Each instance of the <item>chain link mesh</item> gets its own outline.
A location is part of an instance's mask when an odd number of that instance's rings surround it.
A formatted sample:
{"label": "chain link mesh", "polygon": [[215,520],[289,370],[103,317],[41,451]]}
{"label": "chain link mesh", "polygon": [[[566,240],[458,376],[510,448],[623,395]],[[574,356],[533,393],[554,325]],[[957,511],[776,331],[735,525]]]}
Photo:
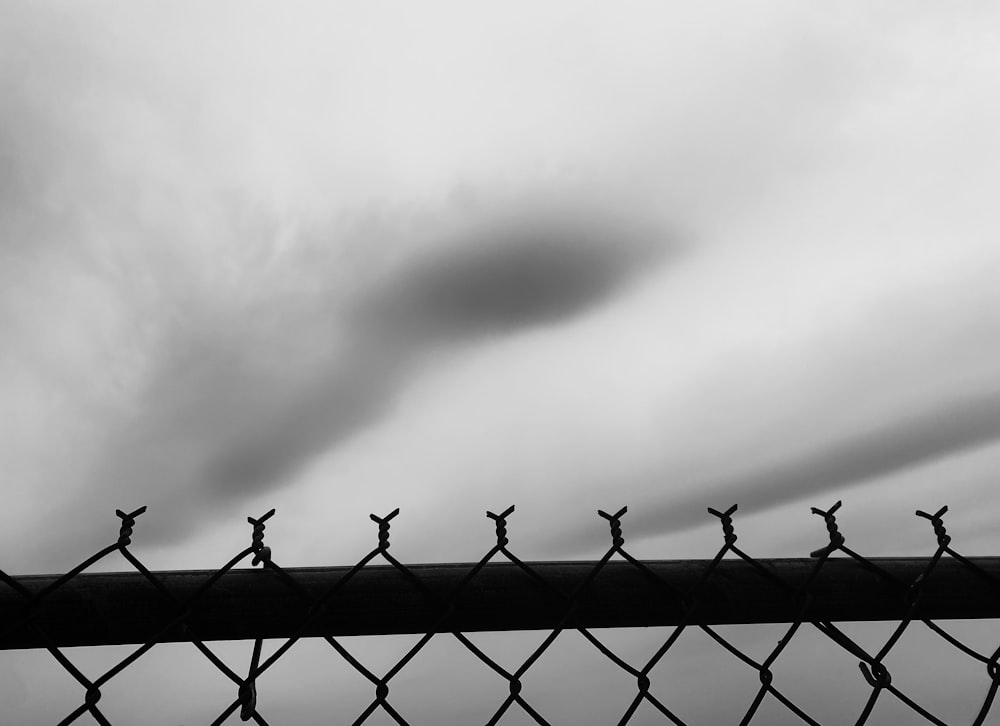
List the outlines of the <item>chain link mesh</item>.
{"label": "chain link mesh", "polygon": [[[377,545],[322,594],[303,586],[292,571],[278,564],[264,540],[266,522],[276,513],[272,509],[259,518],[247,517],[252,528],[251,545],[206,577],[195,591],[179,598],[163,581],[165,573],[151,572],[130,550],[134,526],[146,507],[127,513],[117,510],[120,526],[117,540],[38,591],[0,570],[0,583],[15,594],[20,607],[0,624],[0,647],[15,633],[28,629],[83,690],[82,702],[58,723],[71,724],[87,714],[100,725],[112,723],[101,708],[103,688],[177,629],[232,685],[233,699],[211,723],[221,724],[237,713],[240,720],[268,725],[266,704],[258,700],[257,683],[301,640],[313,620],[323,615],[362,570],[378,560],[392,566],[437,613],[433,623],[393,665],[380,674],[370,669],[336,637],[325,636],[321,639],[372,686],[372,699],[352,721],[362,725],[379,710],[396,724],[411,723],[390,699],[393,680],[408,667],[435,636],[452,638],[501,679],[506,692],[494,710],[479,720],[489,725],[498,723],[513,708],[535,724],[548,724],[559,716],[547,713],[524,697],[523,686],[533,667],[565,630],[575,630],[607,660],[634,682],[634,695],[622,708],[617,724],[632,723],[644,702],[661,715],[663,723],[689,724],[671,705],[651,691],[651,676],[687,629],[699,629],[755,675],[760,684],[737,723],[751,724],[769,695],[793,721],[808,724],[820,723],[784,691],[773,667],[804,626],[812,627],[828,641],[854,658],[869,692],[859,714],[840,720],[865,725],[880,699],[894,699],[908,709],[913,722],[947,724],[911,693],[906,693],[894,682],[885,660],[913,623],[922,623],[944,642],[985,669],[985,692],[972,724],[987,724],[1000,682],[1000,648],[985,652],[964,642],[921,614],[921,599],[927,580],[943,558],[950,558],[995,589],[1000,583],[997,577],[953,549],[943,521],[947,506],[932,514],[916,511],[931,524],[937,547],[915,579],[905,581],[849,548],[835,518],[841,502],[827,510],[811,509],[825,523],[828,543],[811,553],[809,576],[792,585],[738,546],[733,520],[736,504],[723,511],[708,510],[721,524],[723,544],[712,559],[699,561],[702,568],[694,585],[681,591],[625,549],[622,521],[626,507],[612,513],[598,511],[610,528],[611,545],[600,561],[588,562],[589,572],[571,593],[553,586],[539,571],[539,563],[521,561],[510,549],[507,526],[515,507],[487,515],[495,527],[496,542],[446,595],[431,587],[390,552],[390,528],[400,509],[370,519],[377,525]],[[58,591],[94,564],[118,551],[152,587],[173,614],[126,656],[98,676],[89,679],[39,623],[38,614]],[[267,657],[262,657],[263,639],[256,638],[244,676],[237,672],[208,646],[192,620],[204,598],[224,575],[246,561],[277,574],[287,591],[302,602],[306,613],[298,628]],[[558,614],[547,635],[514,670],[506,668],[465,634],[448,627],[461,606],[461,594],[474,585],[486,565],[499,561],[513,564],[558,603]],[[588,594],[602,587],[599,576],[611,561],[626,563],[680,603],[684,615],[650,657],[631,663],[617,653],[592,629],[575,625],[574,617]],[[762,659],[755,659],[724,637],[720,629],[698,621],[699,599],[725,559],[742,561],[792,603],[794,614],[774,648]],[[905,612],[878,649],[866,649],[833,622],[809,619],[815,578],[835,554],[855,560],[894,590]]]}

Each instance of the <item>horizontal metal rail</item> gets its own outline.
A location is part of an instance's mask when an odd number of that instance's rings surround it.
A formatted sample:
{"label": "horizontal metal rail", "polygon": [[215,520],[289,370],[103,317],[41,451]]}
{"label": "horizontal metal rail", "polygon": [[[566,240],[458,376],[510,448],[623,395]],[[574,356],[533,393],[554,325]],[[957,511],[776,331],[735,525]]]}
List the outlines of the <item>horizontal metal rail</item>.
{"label": "horizontal metal rail", "polygon": [[[643,561],[646,571],[628,562],[608,562],[574,599],[598,562],[526,562],[534,576],[512,563],[488,563],[454,595],[474,564],[409,565],[406,569],[423,587],[392,566],[368,566],[359,570],[320,605],[316,604],[352,570],[348,567],[296,568],[228,571],[202,593],[198,592],[214,571],[165,571],[152,573],[170,594],[169,598],[140,573],[83,573],[36,599],[0,582],[0,649],[270,638],[553,629],[559,625],[590,628],[794,622],[803,603],[795,594],[817,566],[815,559],[772,559],[754,561],[774,579],[744,560],[725,560],[717,564],[706,581],[699,584],[710,560]],[[902,620],[908,616],[907,587],[918,579],[929,561],[923,558],[870,558],[882,573],[852,558],[828,559],[809,584],[803,620],[817,622]],[[937,563],[920,587],[915,619],[1000,619],[1000,558],[968,558],[979,570],[946,557]],[[34,595],[53,583],[58,577],[33,575],[13,578]],[[697,587],[694,598],[681,596]],[[298,584],[292,588],[284,574]]]}

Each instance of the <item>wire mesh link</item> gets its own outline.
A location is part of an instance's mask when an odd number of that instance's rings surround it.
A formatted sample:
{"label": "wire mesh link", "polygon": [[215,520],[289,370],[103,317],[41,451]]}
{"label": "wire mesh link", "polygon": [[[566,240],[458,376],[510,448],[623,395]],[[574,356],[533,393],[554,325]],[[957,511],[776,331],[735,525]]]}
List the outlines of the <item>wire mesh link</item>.
{"label": "wire mesh link", "polygon": [[[919,561],[916,576],[902,576],[877,558],[866,558],[850,548],[837,520],[840,501],[828,509],[811,508],[825,525],[827,542],[806,560],[794,561],[801,575],[792,579],[769,560],[755,558],[739,547],[734,520],[736,504],[724,510],[708,509],[721,525],[723,544],[711,559],[695,561],[698,571],[681,585],[665,576],[660,561],[640,561],[625,549],[624,507],[613,513],[597,511],[610,529],[610,546],[600,560],[580,563],[579,576],[552,581],[550,563],[526,562],[511,551],[507,525],[516,508],[485,513],[495,529],[495,544],[477,561],[443,584],[427,578],[425,566],[405,565],[391,553],[390,530],[399,508],[383,516],[369,515],[377,530],[377,544],[368,554],[321,590],[304,580],[300,570],[281,567],[264,541],[266,522],[276,514],[273,509],[258,518],[249,517],[252,544],[180,594],[169,585],[171,572],[151,572],[130,549],[137,520],[147,509],[116,513],[120,521],[118,539],[64,574],[37,588],[30,577],[13,577],[0,569],[0,648],[43,647],[82,688],[81,703],[58,723],[71,724],[86,714],[102,725],[111,723],[100,707],[102,688],[162,641],[189,641],[234,687],[234,698],[211,723],[220,725],[236,713],[241,721],[267,724],[257,692],[258,681],[303,638],[319,637],[372,687],[372,699],[352,721],[362,725],[379,709],[398,725],[410,723],[390,699],[393,680],[410,665],[435,636],[450,637],[500,679],[504,692],[483,722],[493,726],[515,706],[536,724],[548,725],[556,717],[527,699],[522,690],[532,668],[566,630],[575,630],[609,664],[632,680],[635,690],[616,723],[629,724],[644,702],[661,715],[665,723],[688,724],[683,715],[651,690],[655,672],[687,629],[698,629],[756,676],[759,686],[740,717],[741,726],[752,723],[768,697],[803,724],[821,723],[788,695],[773,668],[805,624],[857,660],[862,679],[870,690],[854,723],[866,724],[881,698],[892,697],[925,723],[947,723],[895,683],[885,660],[916,622],[957,651],[983,666],[987,679],[987,690],[972,722],[976,726],[987,723],[1000,685],[1000,647],[986,653],[964,642],[928,616],[925,596],[942,568],[970,573],[993,604],[1000,593],[998,573],[954,550],[944,524],[945,507],[932,514],[918,510],[915,515],[930,522],[937,547],[928,559]],[[53,636],[51,615],[60,596],[91,567],[117,551],[154,593],[165,616],[152,619],[129,653],[97,677],[89,679],[66,654],[63,635]],[[270,655],[263,657],[263,634],[255,635],[250,660],[243,677],[205,643],[219,638],[199,619],[222,579],[248,558],[251,566],[270,572],[282,590],[300,604],[299,617]],[[316,633],[343,609],[343,596],[356,586],[362,573],[387,565],[398,577],[392,582],[395,595],[414,594],[423,614],[422,627],[405,631],[421,637],[383,673],[372,670],[333,633]],[[503,666],[461,628],[475,586],[500,565],[515,569],[524,589],[545,604],[531,628],[548,631],[513,671]],[[631,663],[594,633],[595,605],[615,587],[623,567],[677,608],[668,635],[645,661]],[[896,626],[877,650],[867,649],[833,623],[836,618],[818,617],[826,590],[819,586],[821,573],[846,560],[856,563],[888,593]],[[755,659],[724,637],[708,615],[720,587],[726,587],[734,563],[745,569],[783,615],[775,621],[786,623],[780,638],[763,659]],[[520,613],[510,612],[510,629],[518,629]],[[985,617],[973,607],[968,617]]]}

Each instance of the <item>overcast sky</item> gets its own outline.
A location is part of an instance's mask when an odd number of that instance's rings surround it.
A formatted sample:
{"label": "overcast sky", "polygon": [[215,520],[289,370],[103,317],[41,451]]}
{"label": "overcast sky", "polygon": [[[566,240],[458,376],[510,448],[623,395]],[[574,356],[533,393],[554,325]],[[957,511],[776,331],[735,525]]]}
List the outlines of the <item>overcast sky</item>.
{"label": "overcast sky", "polygon": [[[403,561],[475,560],[491,545],[486,510],[518,505],[510,527],[515,550],[527,559],[595,557],[608,545],[606,525],[595,513],[628,505],[624,536],[637,556],[710,558],[721,539],[705,508],[739,503],[746,550],[759,555],[802,556],[822,543],[824,529],[808,509],[843,499],[847,540],[865,553],[921,555],[933,549],[930,528],[912,512],[948,504],[957,545],[973,554],[996,553],[993,486],[1000,463],[1000,141],[1000,13],[984,4],[588,3],[298,3],[0,2],[0,401],[0,473],[5,491],[0,567],[10,572],[62,572],[117,535],[115,509],[150,508],[136,526],[135,549],[152,568],[212,568],[250,542],[246,517],[277,508],[266,535],[279,564],[352,564],[376,543],[369,515],[401,507],[394,542]],[[40,686],[27,685],[17,700],[30,714]],[[23,681],[25,662],[1,665]]]}

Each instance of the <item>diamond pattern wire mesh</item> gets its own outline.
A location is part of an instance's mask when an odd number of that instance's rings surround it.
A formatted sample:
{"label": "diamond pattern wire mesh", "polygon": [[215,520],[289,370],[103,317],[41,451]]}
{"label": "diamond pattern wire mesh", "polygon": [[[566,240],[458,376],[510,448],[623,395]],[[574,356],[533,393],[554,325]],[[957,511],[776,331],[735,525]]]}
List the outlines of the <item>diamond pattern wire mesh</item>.
{"label": "diamond pattern wire mesh", "polygon": [[[803,625],[810,626],[858,661],[861,676],[871,691],[854,723],[866,724],[880,698],[894,698],[911,712],[914,722],[938,724],[947,723],[895,684],[884,660],[913,622],[921,622],[950,646],[985,666],[988,680],[984,697],[972,724],[986,724],[1000,683],[1000,648],[984,654],[920,615],[920,599],[928,578],[946,555],[995,589],[999,579],[953,549],[942,519],[947,506],[933,514],[916,511],[933,526],[937,547],[916,578],[907,582],[848,548],[836,520],[839,501],[830,510],[812,509],[825,522],[829,542],[811,554],[809,577],[793,586],[738,547],[733,522],[736,504],[724,511],[708,510],[722,525],[723,545],[711,560],[699,561],[704,565],[694,585],[681,591],[625,549],[621,523],[626,507],[612,514],[598,511],[610,527],[611,546],[599,561],[587,563],[590,571],[572,592],[564,592],[539,575],[540,563],[523,562],[508,548],[507,521],[513,506],[498,514],[487,512],[496,529],[496,543],[445,596],[429,587],[417,574],[390,554],[389,528],[399,509],[383,517],[370,516],[378,528],[378,545],[318,597],[273,559],[271,549],[264,544],[265,523],[275,514],[273,509],[259,518],[247,517],[252,527],[251,545],[204,579],[198,588],[181,599],[163,583],[165,573],[150,572],[130,550],[132,530],[145,507],[129,513],[116,511],[121,523],[118,539],[40,590],[33,590],[0,569],[0,581],[15,594],[20,607],[0,624],[0,647],[10,647],[12,634],[29,629],[48,652],[83,689],[83,702],[58,723],[69,725],[88,713],[99,725],[111,724],[100,706],[103,687],[179,627],[183,636],[217,669],[233,683],[234,698],[211,723],[220,725],[237,712],[240,719],[266,725],[266,704],[257,703],[257,682],[300,640],[310,623],[321,615],[366,566],[379,558],[393,568],[436,610],[434,623],[389,669],[380,674],[373,672],[335,636],[321,638],[373,687],[373,698],[352,723],[363,724],[379,709],[398,725],[410,723],[389,699],[392,681],[412,662],[434,636],[451,637],[505,682],[506,692],[493,712],[481,720],[494,725],[515,707],[535,723],[547,724],[558,715],[544,714],[522,695],[522,685],[532,668],[565,629],[577,630],[607,661],[634,681],[635,693],[616,723],[630,724],[644,702],[661,715],[663,723],[686,724],[682,717],[650,690],[651,676],[686,629],[698,628],[754,673],[760,685],[738,723],[751,724],[768,695],[799,723],[821,723],[790,699],[775,678],[773,666]],[[175,614],[126,656],[95,679],[88,678],[36,621],[50,598],[85,570],[117,550],[153,588]],[[262,639],[256,637],[245,676],[229,666],[208,646],[192,620],[200,604],[221,578],[245,560],[275,573],[290,593],[303,602],[306,614],[299,626],[270,656],[262,659]],[[559,616],[547,634],[517,668],[509,671],[463,633],[447,626],[460,607],[460,595],[473,584],[487,565],[498,560],[513,564],[559,604]],[[649,659],[632,664],[613,651],[590,629],[574,624],[574,617],[587,593],[601,590],[601,574],[613,559],[627,564],[681,603],[683,616]],[[726,558],[746,562],[756,574],[792,603],[794,614],[777,643],[762,660],[755,660],[723,637],[719,629],[697,621],[699,600]],[[853,559],[894,589],[903,607],[903,616],[879,649],[869,652],[832,622],[808,619],[814,580],[835,552]]]}

